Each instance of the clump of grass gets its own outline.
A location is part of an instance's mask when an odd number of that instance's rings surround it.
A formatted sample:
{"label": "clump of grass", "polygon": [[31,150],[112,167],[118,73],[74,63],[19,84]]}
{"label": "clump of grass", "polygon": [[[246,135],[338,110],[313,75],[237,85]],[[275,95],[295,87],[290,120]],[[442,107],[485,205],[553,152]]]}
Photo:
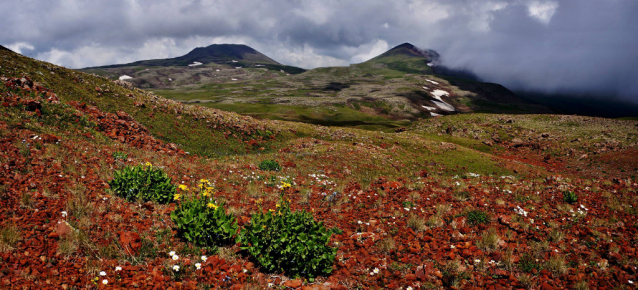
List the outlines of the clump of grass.
{"label": "clump of grass", "polygon": [[391,237],[387,237],[387,238],[379,240],[377,243],[377,247],[380,248],[378,249],[385,253],[389,253],[391,250],[395,249],[395,242],[393,238]]}
{"label": "clump of grass", "polygon": [[230,247],[218,247],[218,251],[217,254],[221,260],[222,259],[229,261],[235,261],[238,259],[239,255]]}
{"label": "clump of grass", "polygon": [[462,264],[460,260],[455,260],[447,262],[441,269],[441,272],[443,276],[442,279],[443,283],[447,286],[452,286],[457,287],[460,281],[465,278],[468,274]]}
{"label": "clump of grass", "polygon": [[553,229],[549,234],[549,240],[553,242],[559,242],[564,238],[565,234],[561,231],[557,229]]}
{"label": "clump of grass", "polygon": [[500,239],[500,237],[497,232],[495,228],[490,228],[482,234],[481,238],[477,243],[477,247],[487,252],[490,252],[496,250],[498,246]]}
{"label": "clump of grass", "polygon": [[422,218],[416,215],[412,214],[413,215],[410,215],[407,222],[407,226],[412,229],[416,232],[420,232],[424,230],[425,228],[425,220]]}
{"label": "clump of grass", "polygon": [[503,266],[505,270],[512,271],[514,267],[513,250],[512,248],[508,248],[502,255],[502,260]]}
{"label": "clump of grass", "polygon": [[11,224],[0,228],[0,252],[7,252],[13,250],[17,244],[21,239],[21,234],[19,230],[15,224]]}
{"label": "clump of grass", "polygon": [[581,280],[573,285],[573,289],[578,290],[589,290],[589,285],[587,281],[585,280]]}
{"label": "clump of grass", "polygon": [[549,261],[546,262],[545,268],[550,271],[556,274],[561,275],[566,273],[567,272],[567,268],[564,256],[560,255],[556,254],[558,255],[552,255],[549,260]]}
{"label": "clump of grass", "polygon": [[24,192],[21,194],[20,203],[22,207],[32,209],[35,203],[32,196],[29,192]]}
{"label": "clump of grass", "polygon": [[535,288],[535,283],[532,275],[524,273],[518,276],[518,282],[526,289],[531,289]]}

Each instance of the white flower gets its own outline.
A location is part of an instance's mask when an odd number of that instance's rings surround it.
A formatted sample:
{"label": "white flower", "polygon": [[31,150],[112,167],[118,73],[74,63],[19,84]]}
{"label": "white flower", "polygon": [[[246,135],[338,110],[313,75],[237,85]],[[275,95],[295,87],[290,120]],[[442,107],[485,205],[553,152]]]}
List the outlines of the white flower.
{"label": "white flower", "polygon": [[62,211],[62,213],[61,211],[62,217],[66,217],[67,216],[67,212],[66,211]]}
{"label": "white flower", "polygon": [[408,290],[412,290],[414,289],[410,286],[409,286],[405,289]]}
{"label": "white flower", "polygon": [[272,287],[275,285],[272,283],[268,283],[268,287]]}
{"label": "white flower", "polygon": [[115,268],[115,271],[121,271],[122,269],[122,267],[118,266]]}
{"label": "white flower", "polygon": [[202,261],[206,262],[207,258],[205,255],[202,255],[201,257]]}
{"label": "white flower", "polygon": [[381,271],[377,268],[376,268],[372,271],[376,274],[377,274]]}
{"label": "white flower", "polygon": [[174,265],[173,268],[174,271],[178,272],[180,268],[178,265]]}
{"label": "white flower", "polygon": [[106,276],[107,274],[105,271],[101,271],[99,275],[102,276]]}
{"label": "white flower", "polygon": [[179,258],[179,256],[177,255],[173,255],[172,258],[174,260],[178,260]]}
{"label": "white flower", "polygon": [[372,272],[370,272],[371,277],[373,275],[375,274]]}
{"label": "white flower", "polygon": [[243,272],[246,273],[249,271],[247,269],[243,269]]}
{"label": "white flower", "polygon": [[630,280],[628,280],[629,285],[630,284],[634,284],[634,281]]}
{"label": "white flower", "polygon": [[107,279],[103,279],[105,280],[102,280],[102,284],[107,285],[108,284],[108,280]]}
{"label": "white flower", "polygon": [[362,224],[362,220],[361,222],[360,220],[356,223],[361,224]]}
{"label": "white flower", "polygon": [[175,255],[175,251],[171,251],[170,253],[169,251],[169,256],[174,256]]}
{"label": "white flower", "polygon": [[197,269],[200,269],[201,267],[201,263],[196,263],[195,265]]}
{"label": "white flower", "polygon": [[406,207],[404,208],[406,211],[410,211],[410,209]]}

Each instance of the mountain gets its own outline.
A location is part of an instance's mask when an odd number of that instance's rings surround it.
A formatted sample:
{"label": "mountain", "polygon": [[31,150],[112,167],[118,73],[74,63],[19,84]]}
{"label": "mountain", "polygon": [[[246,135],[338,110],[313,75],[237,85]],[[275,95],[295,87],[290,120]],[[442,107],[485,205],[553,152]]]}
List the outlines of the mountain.
{"label": "mountain", "polygon": [[264,55],[256,50],[246,45],[230,44],[214,44],[207,47],[199,47],[194,49],[187,54],[179,57],[166,59],[147,60],[139,61],[127,64],[121,64],[96,67],[94,68],[111,68],[137,66],[155,67],[178,66],[187,66],[196,62],[204,64],[215,63],[229,63],[229,64],[242,62],[240,64],[258,64],[281,65],[281,64]]}
{"label": "mountain", "polygon": [[313,69],[308,71],[284,66],[245,45],[214,45],[204,48],[198,48],[183,56],[174,59],[141,61],[130,64],[90,68],[81,70],[115,79],[121,78],[139,88],[148,89],[167,98],[240,113],[261,118],[288,120],[325,125],[353,126],[361,128],[393,130],[410,124],[412,120],[435,116],[472,112],[513,113],[546,113],[551,111],[545,107],[522,100],[506,88],[500,85],[446,75],[437,74],[439,54],[432,50],[420,48],[405,42],[365,62],[344,67],[326,67]]}
{"label": "mountain", "polygon": [[119,64],[85,68],[80,71],[97,74],[113,79],[123,78],[141,88],[164,88],[213,82],[217,79],[223,78],[230,80],[243,73],[237,69],[255,69],[248,77],[255,78],[268,78],[278,74],[295,74],[304,72],[306,70],[296,67],[283,65],[247,45],[229,44],[214,44],[207,47],[196,48],[185,55],[173,58],[138,61],[126,64]]}
{"label": "mountain", "polygon": [[[546,114],[459,114],[415,120],[408,126],[387,132],[258,119],[203,106],[172,101],[122,82],[58,66],[0,49],[0,278],[1,288],[48,289],[112,288],[117,289],[260,289],[312,287],[316,289],[501,288],[506,284],[514,288],[604,289],[637,281],[638,147],[638,121]],[[240,95],[247,99],[259,92],[258,103],[239,103],[282,114],[303,108],[280,101],[324,102],[323,106],[308,106],[303,116],[319,121],[319,112],[332,112],[337,121],[351,113],[361,122],[377,121],[363,114],[389,114],[402,108],[409,92],[420,91],[417,101],[431,102],[430,89],[449,90],[443,101],[458,108],[461,90],[435,75],[407,73],[386,68],[368,70],[356,65],[340,68],[321,68],[301,74],[193,89],[190,93]]]}
{"label": "mountain", "polygon": [[0,46],[0,50],[11,51],[11,50],[1,45]]}

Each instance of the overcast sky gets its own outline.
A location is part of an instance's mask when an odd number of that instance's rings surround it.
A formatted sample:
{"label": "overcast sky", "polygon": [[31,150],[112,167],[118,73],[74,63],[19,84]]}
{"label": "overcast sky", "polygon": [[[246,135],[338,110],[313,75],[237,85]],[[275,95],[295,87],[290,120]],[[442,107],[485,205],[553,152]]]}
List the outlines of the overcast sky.
{"label": "overcast sky", "polygon": [[237,43],[246,44],[284,64],[310,68],[362,62],[404,42],[439,51],[446,66],[471,69],[484,80],[503,84],[512,89],[531,89],[552,92],[566,91],[617,94],[638,103],[638,0],[509,0],[354,0],[350,1],[328,0],[305,1],[301,0],[77,0],[4,0],[0,12],[0,44],[22,54],[72,68],[131,62],[135,60],[175,57],[185,54],[194,48],[217,43]]}

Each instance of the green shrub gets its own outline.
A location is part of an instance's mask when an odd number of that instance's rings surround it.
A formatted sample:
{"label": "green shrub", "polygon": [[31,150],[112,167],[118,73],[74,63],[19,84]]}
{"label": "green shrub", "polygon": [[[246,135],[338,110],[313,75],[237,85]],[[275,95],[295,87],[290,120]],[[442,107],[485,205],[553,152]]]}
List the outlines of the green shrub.
{"label": "green shrub", "polygon": [[488,214],[488,213],[485,212],[480,210],[469,210],[471,211],[467,211],[465,215],[466,215],[467,221],[469,224],[476,225],[483,223],[484,224],[489,223],[490,218]]}
{"label": "green shrub", "polygon": [[260,170],[269,171],[280,171],[281,169],[281,167],[276,161],[272,160],[264,160],[259,164],[259,168]]}
{"label": "green shrub", "polygon": [[226,214],[223,203],[217,204],[211,197],[213,193],[214,189],[207,181],[202,180],[200,187],[200,191],[196,196],[180,198],[183,195],[177,195],[177,199],[182,200],[174,211],[171,212],[171,219],[177,226],[179,235],[185,238],[187,241],[199,246],[213,247],[227,244],[233,241],[233,236],[237,233],[238,229],[237,222],[233,214]]}
{"label": "green shrub", "polygon": [[176,191],[176,187],[172,184],[170,179],[165,172],[159,168],[154,168],[149,162],[145,165],[126,167],[120,171],[116,171],[114,175],[114,179],[108,182],[111,188],[117,196],[124,198],[129,201],[133,201],[137,199],[141,199],[145,201],[155,201],[164,204],[172,201]]}
{"label": "green shrub", "polygon": [[521,271],[526,272],[531,272],[535,269],[538,270],[541,268],[540,265],[533,256],[528,253],[524,253],[526,254],[523,254],[519,261],[519,267]]}
{"label": "green shrub", "polygon": [[261,212],[253,215],[251,221],[241,232],[237,240],[241,245],[241,249],[247,251],[262,267],[271,272],[282,272],[291,277],[296,276],[309,277],[312,282],[315,276],[330,274],[337,249],[327,246],[333,231],[329,231],[324,227],[322,222],[316,222],[310,213],[303,211],[291,212],[288,202],[282,200],[282,205],[277,205],[277,211],[271,210],[265,214]]}
{"label": "green shrub", "polygon": [[564,202],[571,204],[572,204],[576,203],[578,199],[577,196],[574,192],[570,191],[565,191],[564,193],[563,191],[563,196]]}

